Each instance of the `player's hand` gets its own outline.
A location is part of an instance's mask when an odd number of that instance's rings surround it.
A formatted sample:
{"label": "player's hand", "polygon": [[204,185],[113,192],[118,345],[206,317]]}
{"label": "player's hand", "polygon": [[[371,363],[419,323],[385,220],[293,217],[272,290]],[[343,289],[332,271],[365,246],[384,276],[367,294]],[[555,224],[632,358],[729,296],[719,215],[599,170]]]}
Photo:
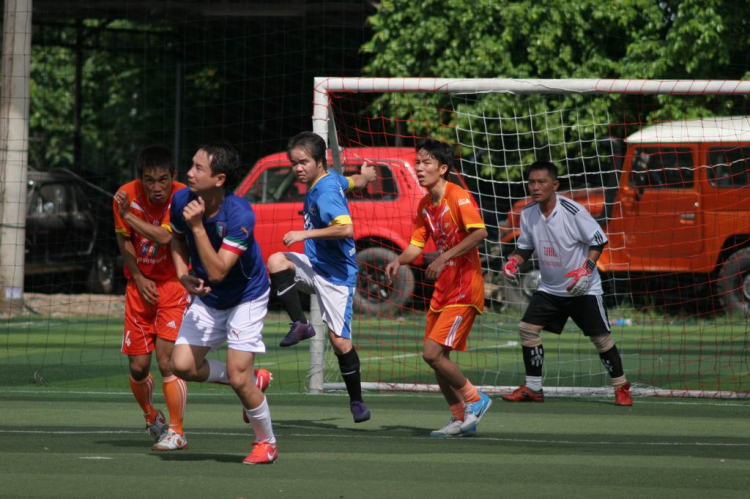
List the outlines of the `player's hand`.
{"label": "player's hand", "polygon": [[385,271],[386,277],[388,284],[392,284],[392,276],[397,275],[401,264],[400,263],[397,258],[392,261],[386,266]]}
{"label": "player's hand", "polygon": [[518,274],[520,269],[519,266],[519,261],[512,255],[506,262],[503,267],[503,274],[507,280],[514,284],[518,284]]}
{"label": "player's hand", "polygon": [[304,241],[306,238],[306,231],[290,231],[283,236],[283,242],[286,247],[289,247],[295,243]]}
{"label": "player's hand", "polygon": [[185,288],[189,294],[200,297],[206,296],[211,290],[211,288],[205,285],[204,281],[198,277],[187,274],[181,277],[180,281]]}
{"label": "player's hand", "polygon": [[115,202],[116,200],[118,210],[118,214],[124,219],[129,213],[129,202],[127,193],[124,191],[118,191],[114,196]]}
{"label": "player's hand", "polygon": [[360,174],[365,180],[368,184],[377,180],[377,170],[374,164],[369,163],[365,160],[360,169]]}
{"label": "player's hand", "polygon": [[596,267],[595,262],[588,258],[580,268],[566,274],[565,277],[571,277],[572,279],[567,287],[567,291],[574,296],[580,296],[586,294],[590,285],[590,276]]}
{"label": "player's hand", "polygon": [[139,293],[143,300],[148,304],[153,305],[157,303],[159,295],[155,283],[151,280],[141,275],[142,276],[135,277],[134,280]]}
{"label": "player's hand", "polygon": [[187,224],[193,229],[202,225],[203,217],[205,210],[205,203],[201,196],[187,204],[183,211],[183,216]]}
{"label": "player's hand", "polygon": [[443,255],[441,254],[427,267],[425,276],[431,280],[436,280],[445,268],[447,262]]}

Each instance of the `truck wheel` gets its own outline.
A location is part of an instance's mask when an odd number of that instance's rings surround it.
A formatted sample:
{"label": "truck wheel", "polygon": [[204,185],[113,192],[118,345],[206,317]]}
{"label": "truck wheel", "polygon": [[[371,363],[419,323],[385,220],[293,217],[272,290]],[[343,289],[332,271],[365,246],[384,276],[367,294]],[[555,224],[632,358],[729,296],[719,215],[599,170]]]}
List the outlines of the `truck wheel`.
{"label": "truck wheel", "polygon": [[115,271],[116,260],[114,256],[100,253],[95,258],[87,279],[87,291],[91,293],[110,294],[114,291],[115,285],[114,271]]}
{"label": "truck wheel", "polygon": [[540,271],[536,266],[534,261],[534,264],[522,269],[518,277],[518,284],[514,284],[508,281],[503,277],[502,284],[503,303],[508,307],[523,312],[527,307],[532,296],[539,286],[541,275]]}
{"label": "truck wheel", "polygon": [[392,278],[392,284],[388,283],[385,273],[385,268],[387,264],[398,256],[395,252],[383,247],[369,247],[357,252],[358,278],[357,285],[354,297],[354,305],[366,313],[371,314],[385,314],[392,313],[407,303],[413,294],[415,282],[413,270],[408,265],[402,265],[399,269],[398,274]]}
{"label": "truck wheel", "polygon": [[724,263],[719,273],[719,278],[717,284],[717,288],[721,303],[723,307],[726,311],[737,310],[742,312],[746,317],[750,317],[750,247],[739,250],[732,254]]}

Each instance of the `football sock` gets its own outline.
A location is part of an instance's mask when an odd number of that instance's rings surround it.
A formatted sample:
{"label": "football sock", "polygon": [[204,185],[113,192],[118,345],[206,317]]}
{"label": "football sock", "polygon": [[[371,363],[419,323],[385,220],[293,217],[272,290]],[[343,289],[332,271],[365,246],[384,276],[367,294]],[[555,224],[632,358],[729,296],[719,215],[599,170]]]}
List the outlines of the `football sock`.
{"label": "football sock", "polygon": [[544,361],[544,354],[543,345],[532,347],[522,346],[523,357],[525,368],[525,372],[527,376],[541,377],[542,373],[542,368]]}
{"label": "football sock", "polygon": [[625,376],[623,374],[623,376],[612,378],[612,383],[614,388],[616,389],[621,387],[627,384],[628,382]]}
{"label": "football sock", "polygon": [[185,381],[173,375],[164,379],[163,384],[163,392],[166,404],[169,414],[169,428],[184,436],[183,424],[186,400],[187,392],[187,385]]}
{"label": "football sock", "polygon": [[357,352],[353,346],[350,351],[342,355],[337,355],[340,371],[344,380],[351,402],[362,401],[361,386],[360,361]]}
{"label": "football sock", "polygon": [[289,269],[278,272],[271,273],[270,276],[273,293],[279,301],[293,322],[299,321],[303,323],[307,323],[306,317],[303,311],[300,299],[296,289],[295,271]]}
{"label": "football sock", "polygon": [[229,385],[229,381],[225,364],[217,360],[211,359],[206,360],[209,366],[209,371],[208,378],[204,381],[214,383]]}
{"label": "football sock", "polygon": [[154,381],[152,375],[149,373],[147,377],[140,381],[136,381],[131,375],[129,378],[131,391],[142,410],[145,418],[148,423],[153,423],[157,417],[157,412],[153,405],[153,385]]}
{"label": "football sock", "polygon": [[245,408],[245,412],[253,428],[255,435],[255,440],[259,442],[267,442],[274,445],[276,442],[275,436],[273,432],[270,409],[267,403],[267,399],[265,397],[263,401],[257,408],[249,409]]}
{"label": "football sock", "polygon": [[451,405],[449,407],[454,419],[461,421],[465,420],[464,419],[464,409],[465,405],[463,402],[459,402],[459,403]]}
{"label": "football sock", "polygon": [[480,399],[478,392],[472,383],[467,379],[467,380],[463,387],[459,390],[461,394],[464,399],[465,403],[471,403],[475,402]]}
{"label": "football sock", "polygon": [[538,392],[542,390],[542,376],[528,376],[527,374],[526,378],[526,387],[533,391]]}
{"label": "football sock", "polygon": [[608,372],[611,378],[618,378],[623,376],[624,372],[621,358],[618,350],[616,346],[613,346],[612,348],[605,352],[599,354],[601,360]]}

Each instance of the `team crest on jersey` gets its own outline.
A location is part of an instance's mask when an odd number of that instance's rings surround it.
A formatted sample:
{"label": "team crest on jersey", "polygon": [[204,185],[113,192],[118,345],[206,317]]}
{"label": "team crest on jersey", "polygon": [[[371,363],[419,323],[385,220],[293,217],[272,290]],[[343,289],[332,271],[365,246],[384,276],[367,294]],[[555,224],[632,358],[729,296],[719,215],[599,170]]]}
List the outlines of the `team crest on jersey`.
{"label": "team crest on jersey", "polygon": [[223,238],[226,236],[227,230],[226,224],[223,222],[216,222],[215,230],[217,235],[221,238]]}

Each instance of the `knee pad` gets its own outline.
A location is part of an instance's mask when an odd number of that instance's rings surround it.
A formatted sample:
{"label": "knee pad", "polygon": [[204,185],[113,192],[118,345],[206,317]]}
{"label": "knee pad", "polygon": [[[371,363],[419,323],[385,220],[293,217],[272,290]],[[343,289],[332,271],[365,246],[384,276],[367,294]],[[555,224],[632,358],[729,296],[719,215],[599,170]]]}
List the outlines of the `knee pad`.
{"label": "knee pad", "polygon": [[603,353],[608,351],[616,345],[610,333],[589,337],[590,341],[594,344],[598,351],[598,352]]}
{"label": "knee pad", "polygon": [[519,322],[519,334],[522,346],[533,348],[542,345],[542,340],[540,334],[543,327],[541,326],[533,325],[523,322]]}

